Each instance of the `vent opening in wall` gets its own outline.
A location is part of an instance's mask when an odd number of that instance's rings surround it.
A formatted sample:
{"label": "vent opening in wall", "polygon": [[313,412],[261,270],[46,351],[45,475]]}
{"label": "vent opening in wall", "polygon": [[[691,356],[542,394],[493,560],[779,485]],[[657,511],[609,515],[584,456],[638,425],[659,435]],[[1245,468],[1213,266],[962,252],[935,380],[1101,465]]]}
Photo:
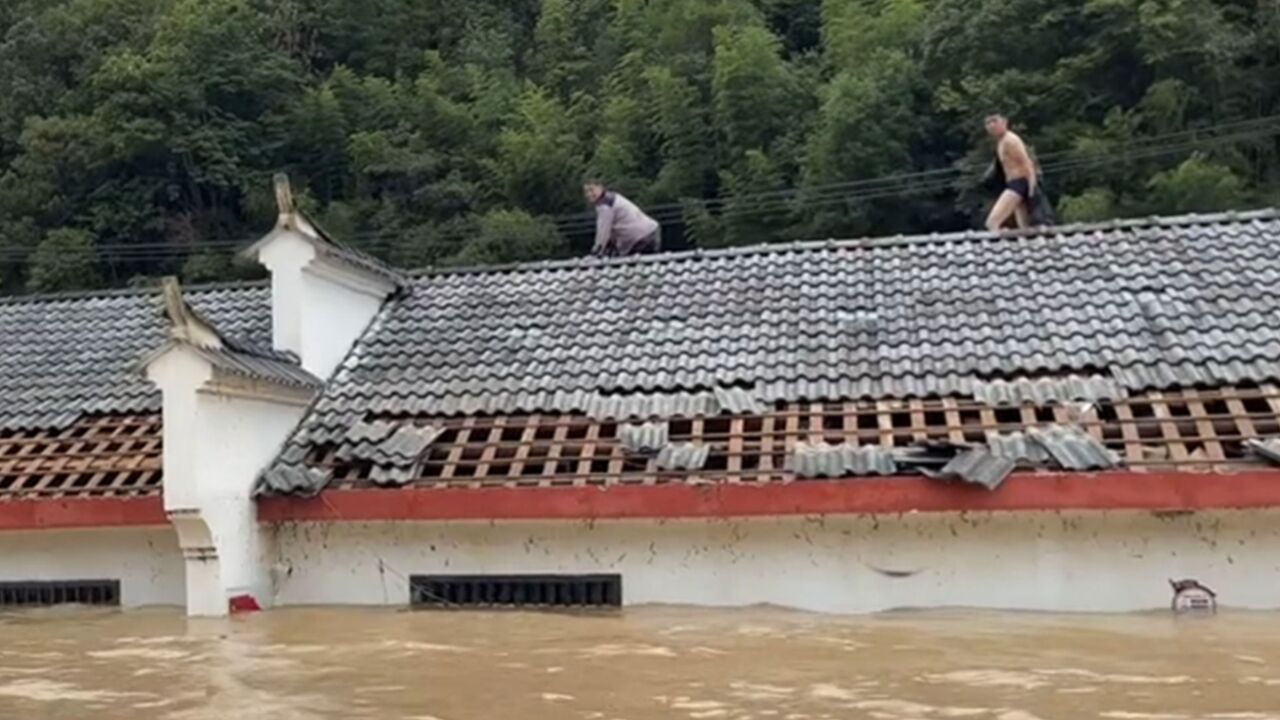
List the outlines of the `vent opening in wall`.
{"label": "vent opening in wall", "polygon": [[78,580],[76,581],[10,581],[0,582],[0,607],[31,607],[76,604],[106,606],[118,606],[120,602],[120,584],[118,580]]}
{"label": "vent opening in wall", "polygon": [[614,574],[593,575],[416,575],[410,577],[410,602],[412,606],[428,608],[456,608],[475,607],[498,608],[582,608],[619,607],[622,603],[622,589],[621,576]]}

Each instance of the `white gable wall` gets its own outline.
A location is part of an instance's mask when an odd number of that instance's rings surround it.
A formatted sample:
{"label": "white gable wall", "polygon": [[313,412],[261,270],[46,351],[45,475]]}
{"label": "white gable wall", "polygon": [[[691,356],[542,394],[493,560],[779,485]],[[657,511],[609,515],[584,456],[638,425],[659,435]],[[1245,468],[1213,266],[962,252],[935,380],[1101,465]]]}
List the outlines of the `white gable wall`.
{"label": "white gable wall", "polygon": [[150,361],[147,373],[162,391],[164,419],[164,500],[184,556],[187,609],[191,615],[220,615],[228,612],[227,600],[234,595],[249,594],[265,605],[272,595],[267,557],[273,553],[265,547],[251,494],[259,472],[271,461],[304,413],[312,392],[220,374],[185,344],[175,343]]}
{"label": "white gable wall", "polygon": [[164,496],[165,510],[170,511],[198,507],[200,494],[196,471],[203,437],[196,431],[199,424],[196,390],[212,378],[212,370],[208,363],[193,353],[182,351],[176,347],[152,359],[147,368],[147,375],[162,391]]}
{"label": "white gable wall", "polygon": [[258,254],[259,262],[271,272],[271,298],[273,343],[276,350],[292,352],[301,357],[303,353],[302,335],[303,280],[301,271],[317,254],[313,245],[295,230],[278,230],[269,235]]}
{"label": "white gable wall", "polygon": [[367,327],[380,308],[384,299],[395,290],[390,282],[318,251],[317,240],[308,238],[298,230],[278,229],[259,242],[258,259],[271,272],[273,332],[275,348],[298,354],[304,368],[321,379],[328,378]]}
{"label": "white gable wall", "polygon": [[305,408],[305,398],[290,400],[268,399],[267,388],[261,388],[264,392],[262,397],[204,390],[197,394],[197,432],[200,438],[194,477],[199,489],[201,516],[207,524],[218,553],[223,597],[247,593],[264,603],[270,600],[269,557],[271,552],[259,528],[252,493],[258,474],[271,460],[300,419]]}
{"label": "white gable wall", "polygon": [[317,258],[302,273],[301,356],[303,367],[319,378],[328,378],[342,361],[379,311],[384,300],[393,290],[390,284],[373,282],[353,276],[342,267],[323,258]]}

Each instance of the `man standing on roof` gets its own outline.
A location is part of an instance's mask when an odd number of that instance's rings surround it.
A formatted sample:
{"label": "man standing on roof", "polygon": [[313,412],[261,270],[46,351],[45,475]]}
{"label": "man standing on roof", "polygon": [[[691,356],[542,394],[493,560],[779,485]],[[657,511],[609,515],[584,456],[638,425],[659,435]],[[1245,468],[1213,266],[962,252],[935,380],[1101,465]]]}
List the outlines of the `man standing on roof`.
{"label": "man standing on roof", "polygon": [[1008,128],[1008,118],[996,112],[985,119],[985,126],[989,134],[997,140],[997,158],[1004,175],[1005,187],[987,218],[987,229],[998,232],[1013,215],[1019,228],[1027,228],[1030,224],[1030,208],[1038,190],[1037,168],[1023,140]]}
{"label": "man standing on roof", "polygon": [[598,256],[620,256],[656,253],[661,250],[661,226],[624,196],[608,189],[601,182],[589,181],[584,184],[584,193],[588,201],[594,205],[596,216],[596,234],[592,254]]}

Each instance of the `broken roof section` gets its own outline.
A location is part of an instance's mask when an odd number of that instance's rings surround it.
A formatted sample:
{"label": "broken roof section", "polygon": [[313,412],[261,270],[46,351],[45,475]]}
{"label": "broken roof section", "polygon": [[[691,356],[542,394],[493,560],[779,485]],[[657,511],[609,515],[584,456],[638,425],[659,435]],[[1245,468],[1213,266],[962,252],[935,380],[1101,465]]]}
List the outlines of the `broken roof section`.
{"label": "broken roof section", "polygon": [[1280,269],[1273,249],[1280,240],[1280,212],[1267,212],[1178,217],[1052,228],[1010,237],[979,233],[839,242],[800,243],[600,261],[582,260],[421,274],[409,292],[391,300],[333,378],[285,451],[291,457],[316,459],[355,422],[368,417],[424,418],[565,414],[623,421],[765,416],[784,404],[950,397],[976,400],[985,406],[1019,408],[1082,403],[1067,419],[1148,391],[1178,387],[1260,383],[1280,379]]}

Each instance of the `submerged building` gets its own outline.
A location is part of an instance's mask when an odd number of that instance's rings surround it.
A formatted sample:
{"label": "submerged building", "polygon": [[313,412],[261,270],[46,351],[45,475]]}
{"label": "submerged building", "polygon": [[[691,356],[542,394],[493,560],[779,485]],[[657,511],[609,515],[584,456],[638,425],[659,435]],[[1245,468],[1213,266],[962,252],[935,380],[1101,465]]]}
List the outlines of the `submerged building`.
{"label": "submerged building", "polygon": [[772,604],[835,612],[946,606],[1118,612],[1169,606],[1176,582],[1198,580],[1223,607],[1280,608],[1280,315],[1280,211],[1130,220],[1004,235],[977,233],[798,243],[609,260],[582,259],[500,267],[408,272],[390,268],[325,236],[296,210],[282,185],[278,226],[248,251],[271,272],[267,283],[13,298],[0,304],[0,604],[72,601],[184,605],[191,614],[223,614],[233,607],[309,604],[448,605]]}

